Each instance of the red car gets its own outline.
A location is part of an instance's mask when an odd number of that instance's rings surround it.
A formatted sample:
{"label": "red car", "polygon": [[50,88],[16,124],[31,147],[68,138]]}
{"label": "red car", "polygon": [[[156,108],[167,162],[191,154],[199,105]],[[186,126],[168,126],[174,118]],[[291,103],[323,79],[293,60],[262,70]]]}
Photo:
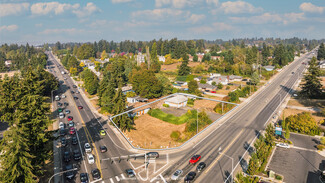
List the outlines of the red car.
{"label": "red car", "polygon": [[74,127],[71,127],[69,132],[70,132],[71,135],[75,134],[76,132]]}
{"label": "red car", "polygon": [[72,121],[73,119],[73,117],[71,116],[69,116],[67,117],[68,121]]}
{"label": "red car", "polygon": [[78,106],[78,109],[83,109],[83,106]]}
{"label": "red car", "polygon": [[189,163],[194,164],[200,160],[201,156],[199,155],[194,155],[189,161]]}
{"label": "red car", "polygon": [[216,93],[216,91],[211,91],[211,93]]}

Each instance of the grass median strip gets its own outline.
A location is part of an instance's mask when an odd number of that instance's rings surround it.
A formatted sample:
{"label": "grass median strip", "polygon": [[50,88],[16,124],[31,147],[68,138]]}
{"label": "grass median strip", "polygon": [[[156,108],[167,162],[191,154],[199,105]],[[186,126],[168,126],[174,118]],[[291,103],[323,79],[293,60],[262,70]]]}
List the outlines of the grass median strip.
{"label": "grass median strip", "polygon": [[179,117],[175,116],[171,114],[168,114],[164,112],[160,109],[151,109],[148,114],[153,117],[157,118],[166,122],[171,123],[177,125],[183,124],[187,122],[191,119],[196,119],[197,117],[197,111],[195,110],[190,110],[186,112],[186,113]]}

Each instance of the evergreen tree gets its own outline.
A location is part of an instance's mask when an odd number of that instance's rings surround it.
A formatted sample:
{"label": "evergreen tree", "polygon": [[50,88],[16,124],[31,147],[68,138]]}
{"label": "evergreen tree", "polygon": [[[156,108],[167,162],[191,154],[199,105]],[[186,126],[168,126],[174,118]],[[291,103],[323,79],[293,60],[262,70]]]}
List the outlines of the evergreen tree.
{"label": "evergreen tree", "polygon": [[188,82],[188,91],[189,93],[193,93],[193,94],[197,93],[198,88],[198,84],[196,80],[192,80]]}
{"label": "evergreen tree", "polygon": [[[113,108],[112,113],[116,115],[116,114],[120,114],[124,112],[125,112],[126,108],[125,96],[122,92],[120,86],[114,97],[112,101],[115,104]],[[129,131],[132,129],[134,129],[132,120],[131,119],[128,115],[129,114],[123,114],[125,115],[121,115],[115,118],[114,117],[114,121],[121,130],[124,131],[128,130]]]}
{"label": "evergreen tree", "polygon": [[317,61],[315,57],[313,57],[309,63],[308,74],[306,74],[304,78],[305,82],[303,85],[301,93],[304,96],[308,98],[321,98],[322,96],[322,85],[320,82],[319,75],[320,77],[320,69],[316,61]]}
{"label": "evergreen tree", "polygon": [[188,65],[188,61],[189,63],[188,59],[188,55],[186,54],[184,54],[182,58],[183,58],[183,60],[182,64],[181,64],[179,69],[178,71],[178,75],[181,76],[185,76],[189,74],[190,72],[190,67]]}
{"label": "evergreen tree", "polygon": [[248,165],[247,173],[250,175],[254,175],[256,174],[259,167],[259,161],[257,157],[256,153],[253,153],[251,158],[249,162],[249,167]]}
{"label": "evergreen tree", "polygon": [[29,152],[29,147],[24,137],[24,131],[26,131],[26,127],[22,126],[18,127],[19,126],[13,126],[4,133],[4,137],[1,141],[0,150],[1,169],[0,170],[0,182],[7,183],[31,183],[38,182],[34,179],[37,177],[33,174],[33,166],[31,161],[34,157]]}
{"label": "evergreen tree", "polygon": [[254,72],[251,77],[251,81],[250,79],[251,84],[256,85],[260,82],[260,79],[257,72]]}
{"label": "evergreen tree", "polygon": [[320,60],[325,59],[325,48],[324,43],[321,43],[321,44],[318,50],[317,59]]}
{"label": "evergreen tree", "polygon": [[150,53],[151,65],[151,69],[156,73],[158,73],[159,72],[161,67],[158,61],[157,53],[157,49],[156,42],[154,42]]}

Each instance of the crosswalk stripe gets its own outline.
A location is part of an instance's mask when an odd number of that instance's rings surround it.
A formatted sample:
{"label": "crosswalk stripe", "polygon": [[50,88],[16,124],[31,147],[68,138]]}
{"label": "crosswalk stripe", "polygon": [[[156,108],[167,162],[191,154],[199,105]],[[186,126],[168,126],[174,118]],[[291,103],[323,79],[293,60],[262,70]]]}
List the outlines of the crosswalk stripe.
{"label": "crosswalk stripe", "polygon": [[122,179],[125,179],[125,177],[122,173],[121,175]]}
{"label": "crosswalk stripe", "polygon": [[110,182],[113,183],[114,183],[113,179],[111,178],[110,177]]}
{"label": "crosswalk stripe", "polygon": [[116,180],[119,181],[120,181],[119,177],[117,176],[115,176]]}

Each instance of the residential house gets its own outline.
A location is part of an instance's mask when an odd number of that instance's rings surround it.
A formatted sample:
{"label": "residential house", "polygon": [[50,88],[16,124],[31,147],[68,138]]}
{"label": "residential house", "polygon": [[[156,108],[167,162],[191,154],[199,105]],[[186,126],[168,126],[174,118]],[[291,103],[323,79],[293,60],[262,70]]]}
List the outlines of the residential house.
{"label": "residential house", "polygon": [[189,61],[193,61],[193,57],[190,53],[189,55],[188,53]]}
{"label": "residential house", "polygon": [[223,85],[227,85],[229,82],[229,76],[219,76],[217,77],[211,78],[206,82],[211,85],[212,85],[213,81],[214,82],[217,84],[221,83]]}
{"label": "residential house", "polygon": [[[123,94],[126,94],[128,92],[134,92],[132,89],[132,85],[130,84],[126,85],[128,86],[123,86],[121,89]],[[118,90],[118,88],[115,89]]]}
{"label": "residential house", "polygon": [[12,61],[10,60],[6,60],[5,62],[5,66],[8,67],[10,67],[12,65]]}
{"label": "residential house", "polygon": [[163,56],[159,56],[158,54],[158,57],[159,61],[164,62],[165,62],[165,57]]}
{"label": "residential house", "polygon": [[220,59],[220,56],[211,56],[211,60],[216,60]]}
{"label": "residential house", "polygon": [[199,77],[195,77],[194,80],[200,82],[200,81],[202,78],[202,76],[197,76]]}
{"label": "residential house", "polygon": [[325,69],[325,60],[321,60],[319,63],[320,70],[321,69]]}
{"label": "residential house", "polygon": [[273,71],[275,67],[276,66],[267,65],[269,66],[264,66],[264,68],[268,71]]}
{"label": "residential house", "polygon": [[209,74],[210,78],[218,77],[222,75],[218,73],[211,73]]}
{"label": "residential house", "polygon": [[242,81],[242,76],[232,75],[229,76],[229,80],[230,82],[237,81]]}
{"label": "residential house", "polygon": [[136,97],[127,97],[127,102],[130,103],[142,102],[146,102],[149,100],[147,98],[143,98],[139,96],[134,96]]}
{"label": "residential house", "polygon": [[200,61],[201,63],[204,56],[204,53],[197,53],[199,63]]}
{"label": "residential house", "polygon": [[202,92],[207,92],[216,91],[217,90],[217,86],[209,85],[211,84],[206,84],[198,83],[198,86],[199,90],[204,91]]}
{"label": "residential house", "polygon": [[176,95],[170,98],[166,99],[164,103],[169,105],[171,107],[177,107],[175,108],[185,107],[187,104],[187,99],[188,101],[187,97],[186,97],[182,95]]}

